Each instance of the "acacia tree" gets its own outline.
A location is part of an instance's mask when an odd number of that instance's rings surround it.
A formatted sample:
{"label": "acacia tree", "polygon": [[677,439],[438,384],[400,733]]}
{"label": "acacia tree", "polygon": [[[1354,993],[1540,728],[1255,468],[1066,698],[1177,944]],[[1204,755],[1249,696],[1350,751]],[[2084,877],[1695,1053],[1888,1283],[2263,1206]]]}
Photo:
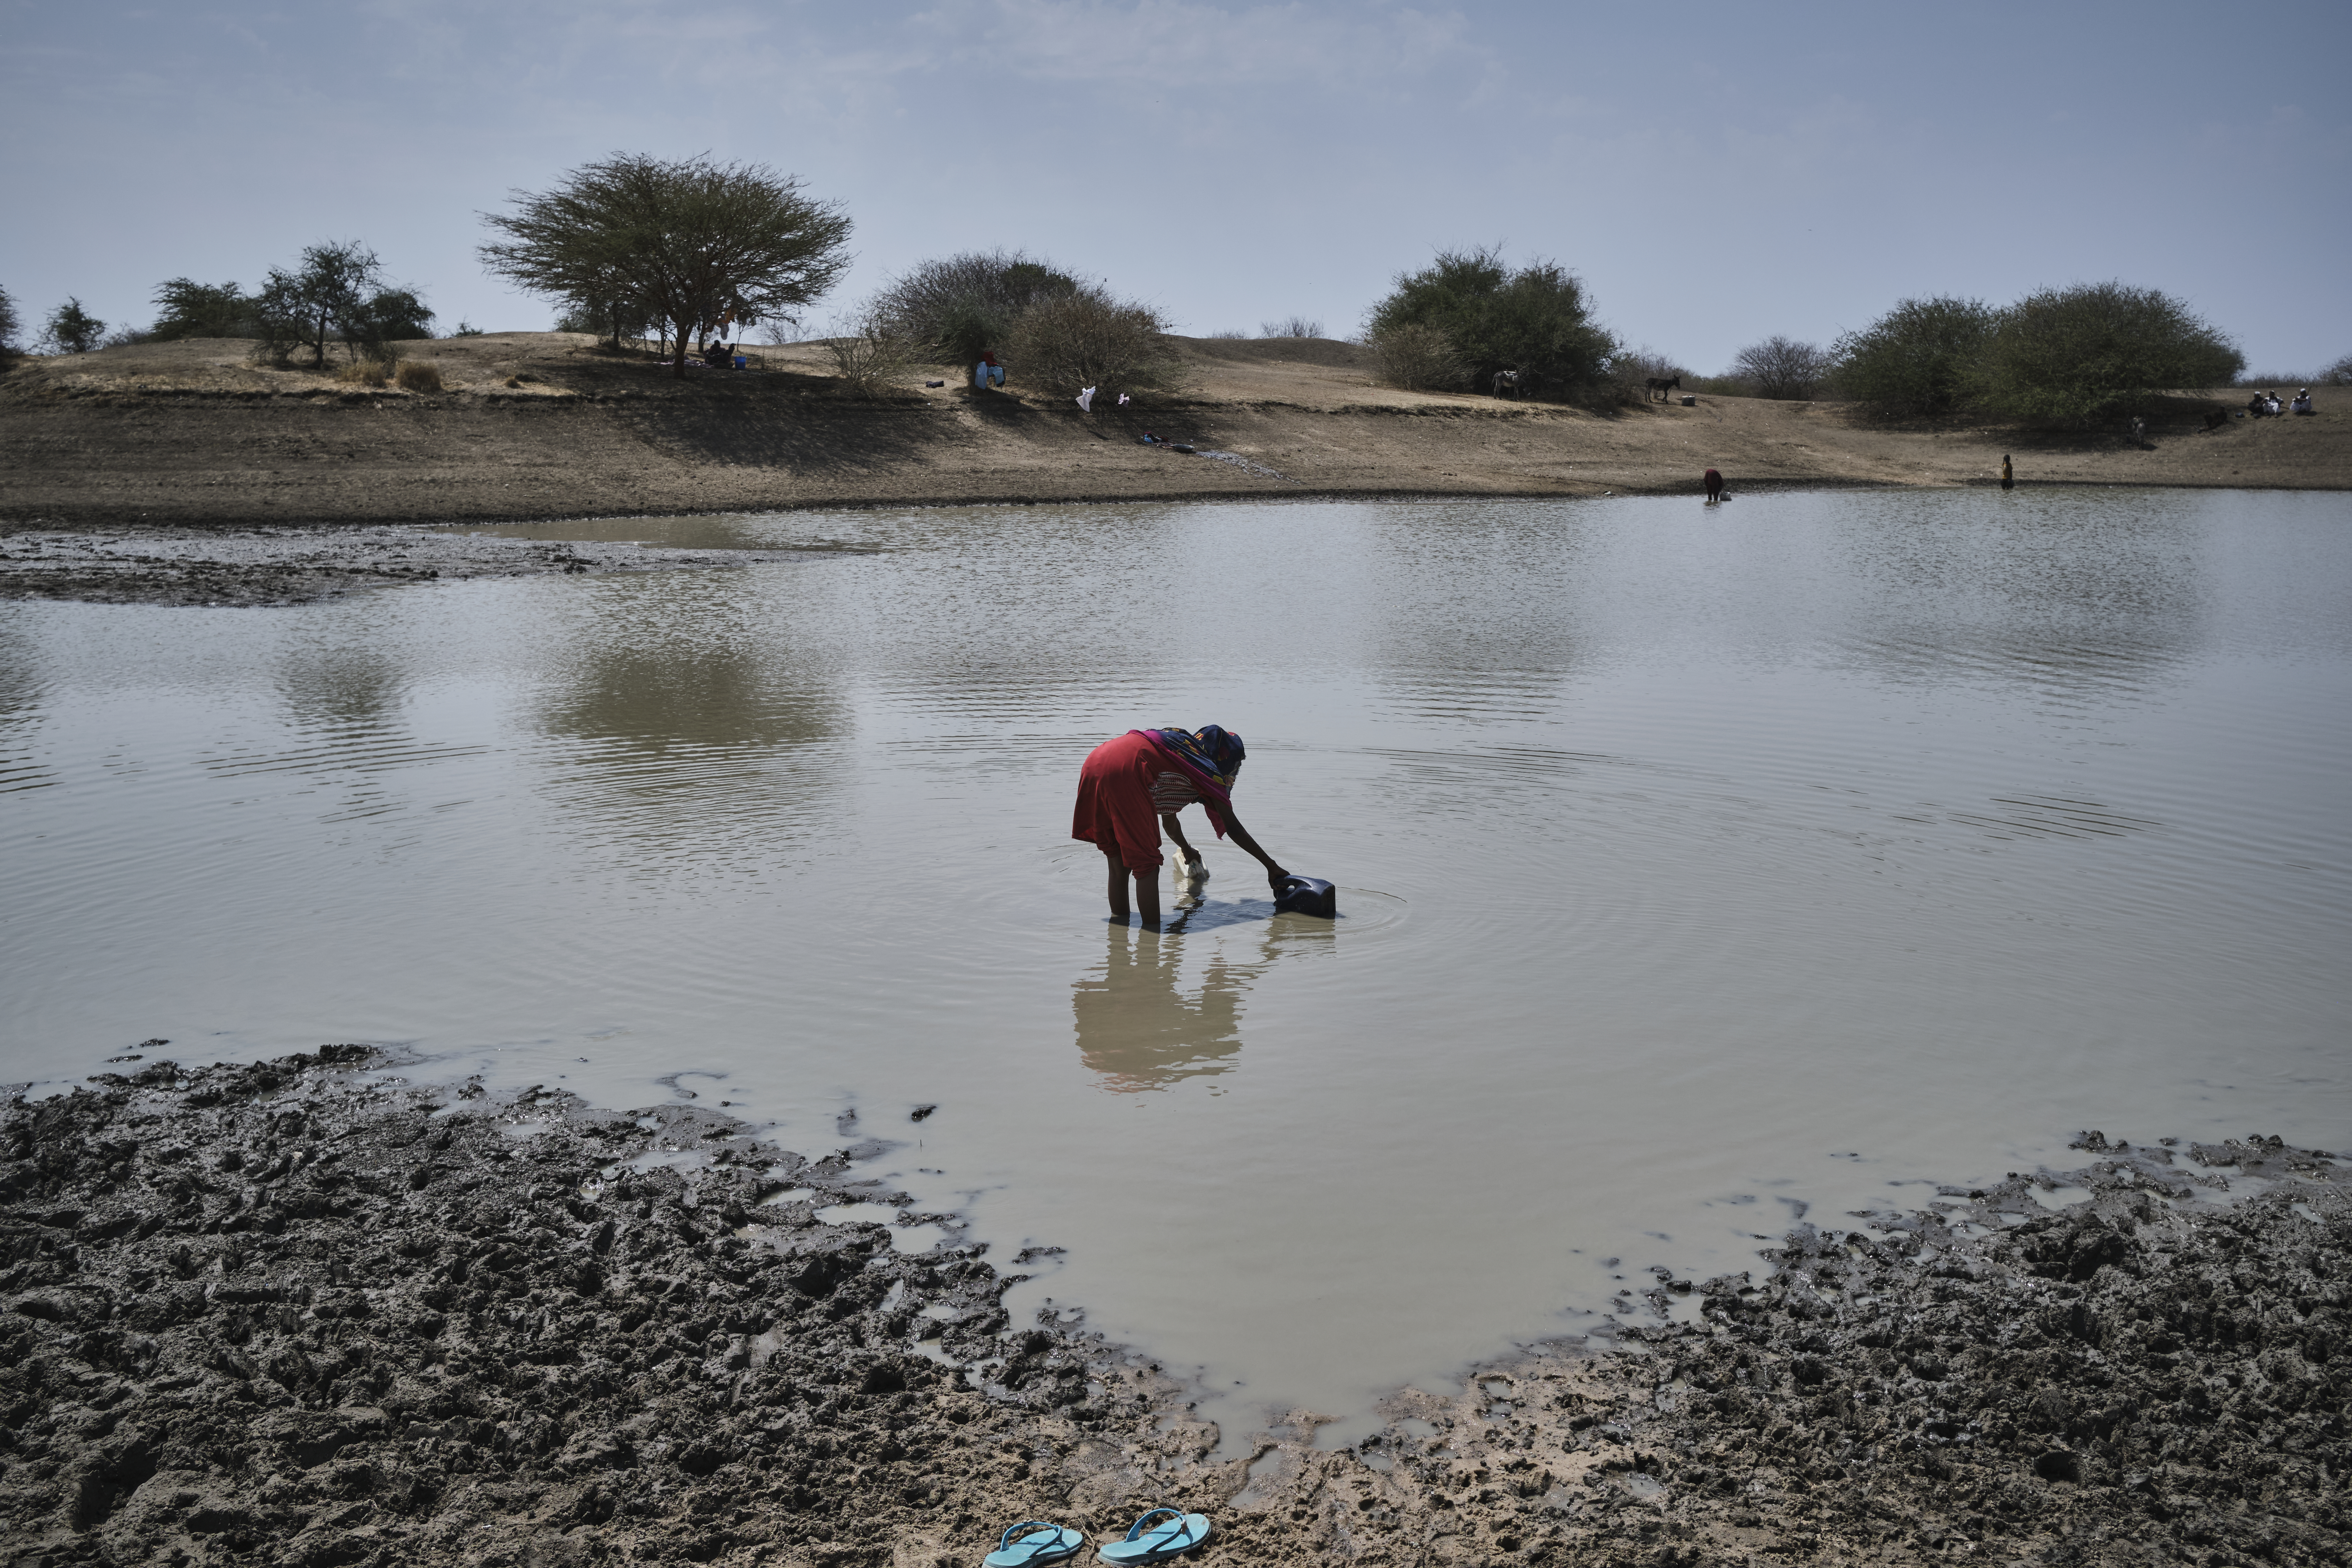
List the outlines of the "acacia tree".
{"label": "acacia tree", "polygon": [[257,300],[245,294],[236,281],[211,286],[184,277],[171,279],[159,285],[152,300],[160,311],[150,333],[156,341],[174,341],[189,338],[247,338],[257,335],[261,330]]}
{"label": "acacia tree", "polygon": [[1768,399],[1809,400],[1834,363],[1830,354],[1816,345],[1777,334],[1741,350],[1735,358],[1732,374],[1750,383],[1759,396]]}
{"label": "acacia tree", "polygon": [[328,241],[305,248],[296,269],[270,268],[256,298],[267,341],[281,356],[286,349],[297,344],[311,349],[314,368],[323,368],[329,339],[362,317],[373,293],[382,287],[382,268],[375,252],[355,241]]}
{"label": "acacia tree", "polygon": [[51,312],[45,324],[44,340],[54,351],[63,353],[86,353],[100,346],[106,325],[104,321],[89,314],[77,298],[69,298],[66,303]]}
{"label": "acacia tree", "polygon": [[13,297],[4,288],[0,288],[0,363],[5,363],[13,357],[16,350],[16,339],[21,327],[19,310]]}
{"label": "acacia tree", "polygon": [[850,221],[837,207],[801,195],[799,181],[761,165],[719,164],[705,157],[677,161],[619,153],[572,172],[554,190],[514,193],[515,212],[482,216],[502,237],[478,247],[486,268],[536,293],[564,301],[627,301],[676,329],[675,374],[684,376],[687,342],[698,330],[731,317],[744,324],[765,318],[795,318],[802,309],[828,291],[846,267]]}

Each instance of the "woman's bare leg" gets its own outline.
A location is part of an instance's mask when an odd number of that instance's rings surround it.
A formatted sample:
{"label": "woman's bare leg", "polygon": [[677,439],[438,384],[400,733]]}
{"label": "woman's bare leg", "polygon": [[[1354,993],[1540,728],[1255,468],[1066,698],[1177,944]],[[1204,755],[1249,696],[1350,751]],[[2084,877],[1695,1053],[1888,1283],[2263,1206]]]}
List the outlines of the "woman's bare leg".
{"label": "woman's bare leg", "polygon": [[1130,911],[1128,889],[1129,874],[1124,863],[1115,855],[1106,855],[1108,876],[1108,893],[1111,921],[1125,923],[1129,917]]}
{"label": "woman's bare leg", "polygon": [[1137,869],[1134,874],[1135,901],[1142,928],[1156,931],[1160,924],[1160,889],[1158,880],[1158,867]]}

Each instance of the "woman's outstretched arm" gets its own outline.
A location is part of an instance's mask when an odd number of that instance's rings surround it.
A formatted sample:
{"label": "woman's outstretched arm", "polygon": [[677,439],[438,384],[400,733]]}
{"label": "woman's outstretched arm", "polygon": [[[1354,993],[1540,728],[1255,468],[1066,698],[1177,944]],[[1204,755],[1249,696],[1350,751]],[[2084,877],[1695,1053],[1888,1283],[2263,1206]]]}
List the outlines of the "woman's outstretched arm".
{"label": "woman's outstretched arm", "polygon": [[1233,842],[1257,859],[1266,869],[1270,885],[1277,888],[1290,874],[1261,847],[1228,807],[1224,813],[1226,832]]}

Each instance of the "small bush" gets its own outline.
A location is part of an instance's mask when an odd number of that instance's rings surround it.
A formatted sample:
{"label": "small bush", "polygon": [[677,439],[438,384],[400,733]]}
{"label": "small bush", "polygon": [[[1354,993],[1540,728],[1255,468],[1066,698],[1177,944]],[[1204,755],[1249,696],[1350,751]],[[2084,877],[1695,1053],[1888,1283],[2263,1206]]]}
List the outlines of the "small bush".
{"label": "small bush", "polygon": [[399,365],[394,378],[395,384],[404,391],[419,394],[442,392],[444,388],[442,377],[436,366],[429,363],[411,361]]}
{"label": "small bush", "polygon": [[1458,390],[1467,384],[1470,368],[1444,333],[1435,327],[1418,323],[1403,323],[1377,331],[1368,340],[1374,355],[1377,377],[1389,385],[1414,391]]}
{"label": "small bush", "polygon": [[107,323],[85,311],[78,298],[69,298],[66,303],[51,312],[46,322],[43,340],[56,353],[87,353],[100,347]]}
{"label": "small bush", "polygon": [[1139,303],[1118,300],[1100,289],[1087,289],[1033,302],[1013,322],[1005,355],[1012,375],[1053,395],[1068,397],[1091,385],[1106,393],[1178,390],[1183,383],[1182,367],[1168,340],[1169,323],[1156,310]]}
{"label": "small bush", "polygon": [[337,373],[336,379],[341,383],[378,387],[384,386],[391,378],[392,369],[383,360],[364,359],[349,362]]}
{"label": "small bush", "polygon": [[1076,295],[1082,288],[1074,277],[1019,251],[966,252],[924,262],[887,286],[873,300],[872,312],[891,321],[895,331],[938,362],[970,366],[988,349],[1004,350],[1021,316],[1034,305]]}
{"label": "small bush", "polygon": [[1833,363],[1831,355],[1816,345],[1777,335],[1741,350],[1735,358],[1733,374],[1754,388],[1755,395],[1767,399],[1802,400],[1811,399],[1827,378]]}
{"label": "small bush", "polygon": [[2341,386],[2352,385],[2352,353],[2339,359],[2321,373],[2318,378],[2318,384]]}
{"label": "small bush", "polygon": [[1295,314],[1286,319],[1262,322],[1260,335],[1264,339],[1318,339],[1324,336],[1323,322]]}
{"label": "small bush", "polygon": [[915,344],[891,320],[878,313],[870,313],[861,320],[836,326],[824,342],[837,374],[856,394],[870,396],[884,393],[901,381],[914,359]]}

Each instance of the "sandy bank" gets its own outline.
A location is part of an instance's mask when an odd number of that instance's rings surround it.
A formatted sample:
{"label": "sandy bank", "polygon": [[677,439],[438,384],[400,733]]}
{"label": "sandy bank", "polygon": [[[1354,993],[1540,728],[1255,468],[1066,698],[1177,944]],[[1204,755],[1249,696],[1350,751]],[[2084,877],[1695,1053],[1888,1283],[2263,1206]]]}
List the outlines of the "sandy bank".
{"label": "sandy bank", "polygon": [[[2205,435],[2189,397],[2145,451],[2120,436],[2056,438],[1995,430],[1887,431],[1857,421],[1842,405],[1702,396],[1695,408],[1662,405],[1604,415],[1465,395],[1410,394],[1373,385],[1360,348],[1339,342],[1185,341],[1197,383],[1187,397],[1087,414],[1021,391],[978,395],[940,369],[882,398],[848,398],[814,348],[769,351],[758,369],[676,380],[651,359],[606,357],[577,335],[510,333],[412,345],[444,372],[448,389],[434,395],[354,387],[304,372],[253,369],[236,341],[140,345],[25,363],[0,381],[0,521],[50,526],[507,520],[845,505],[1287,495],[1693,493],[1709,465],[1743,485],[1948,485],[1989,482],[2009,451],[2024,483],[2352,488],[2352,411],[2324,395],[2317,417],[2233,422]],[[1147,429],[1237,455],[1280,476],[1138,443]]]}
{"label": "sandy bank", "polygon": [[[810,1162],[688,1105],[609,1115],[539,1090],[497,1104],[471,1087],[422,1090],[385,1078],[383,1058],[350,1046],[257,1066],[190,1070],[134,1056],[85,1090],[1,1110],[0,1562],[20,1563],[971,1564],[1013,1520],[1052,1515],[1101,1537],[1162,1500],[1210,1512],[1220,1532],[1200,1563],[1692,1564],[1803,1561],[2315,1564],[2344,1561],[2351,1210],[2337,1162],[2269,1143],[2129,1150],[2087,1137],[2082,1170],[2027,1175],[1850,1230],[1802,1226],[1747,1277],[1635,1281],[1620,1350],[1548,1344],[1451,1390],[1398,1394],[1385,1431],[1353,1449],[1313,1449],[1314,1415],[1290,1412],[1229,1458],[1152,1363],[1071,1327],[1011,1323],[1000,1298],[1021,1268],[950,1234],[933,1251],[898,1251],[886,1226],[821,1223],[817,1205],[906,1200],[859,1177],[871,1142]],[[2090,1198],[2052,1214],[2052,1184],[2089,1187]]]}

